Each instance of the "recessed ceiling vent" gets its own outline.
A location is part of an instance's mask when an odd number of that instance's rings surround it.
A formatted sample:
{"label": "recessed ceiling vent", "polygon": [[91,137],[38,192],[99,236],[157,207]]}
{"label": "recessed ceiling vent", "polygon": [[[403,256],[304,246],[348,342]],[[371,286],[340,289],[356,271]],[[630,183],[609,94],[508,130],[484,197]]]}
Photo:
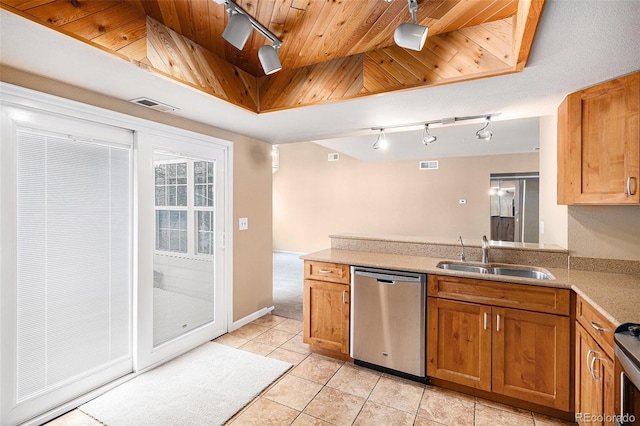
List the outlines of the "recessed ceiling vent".
{"label": "recessed ceiling vent", "polygon": [[145,97],[133,99],[129,101],[158,111],[165,112],[170,112],[174,111],[179,110],[179,108],[170,106],[170,105],[159,102]]}
{"label": "recessed ceiling vent", "polygon": [[420,161],[419,164],[419,170],[431,170],[438,169],[439,167],[439,161],[437,160],[432,160],[430,161]]}
{"label": "recessed ceiling vent", "polygon": [[339,153],[331,153],[329,154],[328,155],[328,161],[339,161]]}

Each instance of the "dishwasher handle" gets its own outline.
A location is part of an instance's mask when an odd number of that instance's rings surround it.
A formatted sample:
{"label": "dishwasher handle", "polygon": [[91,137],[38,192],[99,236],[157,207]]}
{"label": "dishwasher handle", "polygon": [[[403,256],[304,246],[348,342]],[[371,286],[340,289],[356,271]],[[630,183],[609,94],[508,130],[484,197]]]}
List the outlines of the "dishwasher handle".
{"label": "dishwasher handle", "polygon": [[360,270],[356,270],[354,275],[375,279],[381,284],[392,285],[398,282],[410,282],[421,283],[422,281],[420,275],[410,276],[376,272],[372,272]]}

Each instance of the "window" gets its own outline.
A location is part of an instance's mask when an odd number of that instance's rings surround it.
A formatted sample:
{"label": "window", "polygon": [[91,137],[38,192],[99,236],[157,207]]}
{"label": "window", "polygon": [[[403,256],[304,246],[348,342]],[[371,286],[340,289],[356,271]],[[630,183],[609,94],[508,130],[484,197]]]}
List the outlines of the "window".
{"label": "window", "polygon": [[214,216],[215,200],[214,188],[215,162],[182,158],[164,154],[158,154],[155,166],[156,250],[165,252],[178,253],[189,255],[213,255],[215,242]]}

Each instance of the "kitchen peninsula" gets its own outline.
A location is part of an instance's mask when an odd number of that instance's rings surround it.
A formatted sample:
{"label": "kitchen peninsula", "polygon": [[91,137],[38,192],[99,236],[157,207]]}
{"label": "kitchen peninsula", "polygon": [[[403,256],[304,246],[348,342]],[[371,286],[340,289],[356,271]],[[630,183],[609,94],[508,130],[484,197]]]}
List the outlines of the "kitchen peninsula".
{"label": "kitchen peninsula", "polygon": [[[552,280],[448,270],[439,268],[438,263],[458,260],[462,246],[454,240],[399,236],[340,234],[331,236],[331,248],[301,256],[305,261],[304,337],[314,351],[349,360],[349,306],[352,301],[349,267],[355,266],[427,274],[427,373],[432,383],[497,401],[571,420],[580,402],[580,348],[576,347],[577,324],[595,329],[593,338],[604,346],[604,352],[609,353],[608,341],[615,327],[625,322],[640,322],[640,312],[635,299],[628,296],[640,288],[640,262],[581,258],[574,258],[562,247],[522,243],[491,243],[489,264],[525,265],[535,270],[542,269],[551,274]],[[464,241],[467,264],[480,264],[482,243],[478,240]]]}

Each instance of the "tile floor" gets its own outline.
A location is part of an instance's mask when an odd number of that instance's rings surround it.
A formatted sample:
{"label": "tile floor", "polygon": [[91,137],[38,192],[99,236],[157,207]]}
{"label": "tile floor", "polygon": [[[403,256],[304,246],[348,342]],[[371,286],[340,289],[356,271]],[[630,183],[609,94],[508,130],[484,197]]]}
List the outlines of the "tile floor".
{"label": "tile floor", "polygon": [[[572,424],[523,410],[440,388],[424,385],[401,379],[330,358],[310,353],[307,345],[302,342],[302,322],[273,315],[267,315],[235,331],[217,338],[216,342],[265,356],[279,359],[293,364],[292,368],[229,421],[229,426],[260,425],[326,425],[345,426],[349,425],[484,426],[518,425],[535,426],[564,426]],[[95,426],[101,425],[78,410],[74,410],[50,422],[49,426]]]}

